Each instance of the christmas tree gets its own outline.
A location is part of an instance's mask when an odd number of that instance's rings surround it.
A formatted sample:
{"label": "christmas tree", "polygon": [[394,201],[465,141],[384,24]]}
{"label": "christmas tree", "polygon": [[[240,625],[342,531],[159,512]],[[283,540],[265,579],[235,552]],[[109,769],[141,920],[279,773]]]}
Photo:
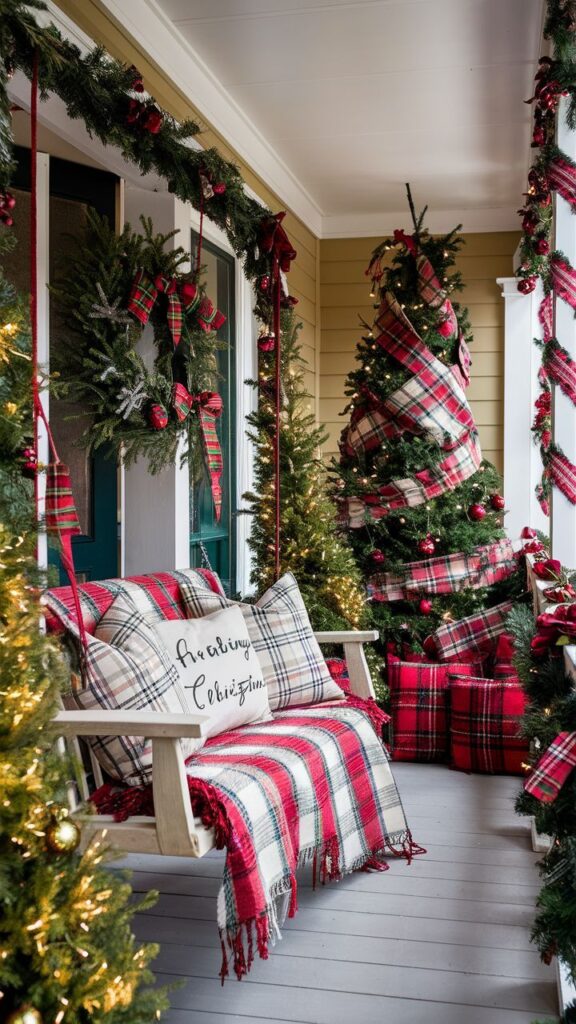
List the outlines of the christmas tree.
{"label": "christmas tree", "polygon": [[[398,231],[374,250],[367,273],[372,281],[372,296],[379,299],[374,325],[363,323],[364,333],[357,350],[357,367],[347,378],[349,425],[344,429],[340,443],[341,460],[333,465],[337,502],[372,601],[374,621],[384,640],[402,641],[418,651],[425,637],[439,626],[504,600],[512,585],[509,578],[495,586],[466,586],[466,570],[459,581],[452,581],[457,553],[460,570],[471,555],[475,565],[494,562],[498,551],[489,552],[486,547],[504,537],[499,475],[492,465],[482,460],[476,427],[465,395],[470,365],[468,343],[472,341],[468,313],[452,296],[462,288],[461,276],[454,267],[462,242],[458,227],[444,236],[431,236],[423,225],[425,211],[417,219],[408,187],[414,230],[412,236]],[[477,584],[512,575],[515,563],[509,558],[509,565],[478,573]],[[421,561],[429,566],[424,576],[407,564]],[[444,577],[445,586],[439,587],[439,575]],[[441,592],[453,583],[452,592]],[[429,559],[440,559],[430,567]]]}
{"label": "christmas tree", "polygon": [[[361,577],[346,541],[338,536],[335,509],[327,493],[325,468],[321,458],[321,449],[327,435],[309,410],[309,396],[304,385],[305,362],[301,356],[298,334],[301,327],[290,310],[282,314],[281,371],[282,414],[280,444],[281,536],[281,573],[291,571],[297,578],[314,628],[318,630],[351,629],[367,623],[367,613]],[[275,484],[273,470],[273,458],[275,423],[274,376],[275,353],[267,334],[261,344],[269,350],[260,351],[259,380],[250,382],[259,389],[258,409],[248,417],[251,439],[255,446],[255,491],[244,496],[248,503],[248,512],[253,516],[250,545],[254,555],[252,581],[260,593],[274,582],[274,558]]]}
{"label": "christmas tree", "polygon": [[[39,579],[35,553],[36,540],[31,483],[22,472],[34,472],[30,452],[22,456],[32,435],[30,329],[26,306],[0,272],[0,679],[0,864],[0,1019],[11,1024],[86,1024],[92,1022],[139,1024],[158,1019],[167,1002],[165,991],[152,988],[148,965],[157,947],[135,943],[129,920],[136,909],[128,882],[102,865],[107,855],[101,840],[92,841],[83,853],[78,852],[80,829],[67,813],[66,785],[72,771],[55,749],[50,723],[57,707],[59,689],[68,677],[59,644],[40,630]],[[0,239],[0,256],[7,252],[7,236]]]}

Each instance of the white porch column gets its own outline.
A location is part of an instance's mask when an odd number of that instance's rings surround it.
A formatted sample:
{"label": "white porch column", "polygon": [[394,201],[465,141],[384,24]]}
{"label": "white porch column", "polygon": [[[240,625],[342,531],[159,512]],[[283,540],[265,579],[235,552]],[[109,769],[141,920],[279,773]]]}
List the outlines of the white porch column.
{"label": "white porch column", "polygon": [[540,354],[532,340],[541,334],[537,311],[542,298],[541,284],[527,296],[517,291],[517,277],[498,278],[505,304],[504,393],[504,494],[507,512],[505,522],[507,533],[512,538],[518,537],[523,527],[529,525],[548,534],[549,524],[536,498],[535,489],[541,478],[542,464],[538,447],[533,442],[531,427],[534,414],[534,403],[539,390],[538,373],[541,361]]}
{"label": "white porch column", "polygon": [[[569,568],[576,568],[576,506],[570,503],[557,488],[552,488],[552,518],[551,541],[552,555]],[[559,387],[554,387],[553,418],[553,438],[571,462],[576,463],[576,409],[570,399],[562,393]],[[567,203],[559,194],[555,196],[555,248],[561,250],[568,258],[572,266],[576,266],[576,220]],[[555,299],[555,333],[559,343],[565,347],[572,359],[576,359],[576,322],[573,310],[560,298]],[[567,98],[562,96],[559,107],[557,137],[558,145],[572,160],[576,159],[576,132],[570,130],[566,124]]]}
{"label": "white porch column", "polygon": [[[179,454],[175,465],[154,476],[149,473],[147,460],[141,459],[134,465],[122,471],[122,575],[131,575],[159,570],[188,568],[190,559],[189,494],[189,474],[187,464],[181,469]],[[190,211],[188,206],[167,192],[157,193],[127,185],[125,189],[125,217],[135,230],[139,230],[139,215],[152,216],[155,231],[164,232],[179,229],[179,233],[172,242],[175,248],[181,245],[188,250],[190,246]],[[144,358],[151,363],[154,355],[151,331],[146,330],[140,344],[140,350]]]}

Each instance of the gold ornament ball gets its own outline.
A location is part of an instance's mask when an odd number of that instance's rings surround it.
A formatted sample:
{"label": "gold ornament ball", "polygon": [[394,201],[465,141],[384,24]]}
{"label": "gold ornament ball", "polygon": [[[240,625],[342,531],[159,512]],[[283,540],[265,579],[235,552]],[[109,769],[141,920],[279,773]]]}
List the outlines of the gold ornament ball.
{"label": "gold ornament ball", "polygon": [[[71,853],[78,847],[81,837],[81,831],[78,825],[74,821],[66,817],[59,820],[55,820],[50,824],[46,830],[46,843],[49,849],[56,853]],[[28,1024],[28,1022],[23,1022],[23,1024]],[[30,1024],[34,1024],[31,1020]]]}
{"label": "gold ornament ball", "polygon": [[42,1017],[38,1010],[31,1006],[24,1006],[12,1013],[7,1020],[7,1024],[43,1024]]}

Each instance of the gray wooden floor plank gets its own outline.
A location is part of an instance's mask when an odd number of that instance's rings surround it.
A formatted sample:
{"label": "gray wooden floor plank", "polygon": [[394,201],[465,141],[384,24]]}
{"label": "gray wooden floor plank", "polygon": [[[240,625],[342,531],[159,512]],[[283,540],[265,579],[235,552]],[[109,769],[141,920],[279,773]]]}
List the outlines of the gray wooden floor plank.
{"label": "gray wooden floor plank", "polygon": [[528,820],[515,816],[514,804],[520,783],[516,778],[465,775],[439,766],[402,764],[393,767],[413,835],[429,852],[409,865],[391,858],[389,872],[358,874],[312,891],[309,870],[299,873],[299,910],[296,918],[285,923],[282,940],[266,962],[257,962],[241,985],[231,978],[222,989],[218,977],[220,950],[214,906],[225,860],[217,851],[199,861],[136,855],[119,862],[135,870],[135,890],[160,889],[160,900],[151,910],[138,916],[134,930],[141,941],[160,941],[161,951],[155,968],[160,979],[185,978],[184,987],[173,994],[166,1024],[353,1024],[379,1024],[386,1021],[411,1024],[532,1024],[535,1018],[557,1021],[557,997],[553,970],[543,965],[529,939],[539,881],[535,855],[530,849]]}

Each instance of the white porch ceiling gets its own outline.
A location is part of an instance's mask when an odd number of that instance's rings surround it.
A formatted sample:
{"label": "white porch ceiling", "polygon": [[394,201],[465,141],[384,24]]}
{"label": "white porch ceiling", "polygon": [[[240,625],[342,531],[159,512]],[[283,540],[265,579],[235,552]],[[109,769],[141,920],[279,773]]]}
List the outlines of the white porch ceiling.
{"label": "white porch ceiling", "polygon": [[[465,230],[515,229],[530,153],[530,108],[522,102],[529,97],[541,40],[543,0],[147,0],[148,13],[170,30],[175,46],[183,47],[219,91],[219,129],[226,128],[226,102],[233,117],[244,119],[248,151],[251,137],[260,137],[308,202],[318,210],[322,236],[365,235],[391,230],[399,216],[405,221],[404,181],[411,181],[417,204],[429,203],[432,228],[440,229],[462,219]],[[106,0],[119,16],[124,5]]]}

